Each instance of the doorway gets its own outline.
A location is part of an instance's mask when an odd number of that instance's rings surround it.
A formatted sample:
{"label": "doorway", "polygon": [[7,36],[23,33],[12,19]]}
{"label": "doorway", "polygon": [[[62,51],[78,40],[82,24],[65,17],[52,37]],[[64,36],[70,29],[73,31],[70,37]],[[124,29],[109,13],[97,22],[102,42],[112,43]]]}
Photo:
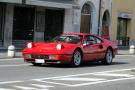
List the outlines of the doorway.
{"label": "doorway", "polygon": [[45,35],[44,33],[44,39],[45,41],[53,38],[54,37],[63,33],[63,29],[64,19],[64,10],[62,9],[58,10],[60,9],[56,10],[50,9],[46,9],[45,22],[45,33],[44,31]]}
{"label": "doorway", "polygon": [[128,19],[118,18],[118,24],[117,31],[117,35],[118,45],[121,46],[129,46],[129,37],[127,35],[127,25],[129,20]]}
{"label": "doorway", "polygon": [[91,9],[90,5],[86,3],[85,5],[84,3],[84,5],[81,12],[81,25],[80,32],[83,33],[90,33],[91,27]]}
{"label": "doorway", "polygon": [[4,25],[5,13],[5,4],[0,3],[0,46],[3,46],[4,36]]}
{"label": "doorway", "polygon": [[34,23],[35,13],[35,9],[33,8],[21,7],[17,7],[17,5],[14,9],[13,25],[13,43],[14,45],[22,47],[27,41],[32,41],[34,36]]}
{"label": "doorway", "polygon": [[110,15],[108,10],[107,9],[104,13],[102,21],[102,28],[101,35],[102,37],[107,39],[110,40],[110,34],[109,33],[110,29],[109,31],[110,19]]}

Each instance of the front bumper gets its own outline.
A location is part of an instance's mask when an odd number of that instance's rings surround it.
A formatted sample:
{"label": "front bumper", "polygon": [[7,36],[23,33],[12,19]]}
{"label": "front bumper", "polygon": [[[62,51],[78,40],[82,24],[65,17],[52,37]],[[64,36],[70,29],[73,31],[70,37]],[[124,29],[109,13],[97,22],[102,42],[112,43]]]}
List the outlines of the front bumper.
{"label": "front bumper", "polygon": [[[71,63],[65,60],[60,60],[62,61],[56,60],[44,60],[44,63],[39,63],[42,64],[64,64]],[[24,62],[31,63],[36,63],[36,61],[34,60],[27,59],[23,61],[26,61]]]}
{"label": "front bumper", "polygon": [[[63,55],[65,54],[59,55],[51,55],[37,54],[23,54],[24,61],[30,63],[38,63],[36,62],[37,60],[41,60],[44,62],[41,62],[42,64],[46,63],[51,64],[57,64],[66,63],[70,63],[72,59],[72,55]],[[39,63],[41,63],[39,62],[37,62]]]}

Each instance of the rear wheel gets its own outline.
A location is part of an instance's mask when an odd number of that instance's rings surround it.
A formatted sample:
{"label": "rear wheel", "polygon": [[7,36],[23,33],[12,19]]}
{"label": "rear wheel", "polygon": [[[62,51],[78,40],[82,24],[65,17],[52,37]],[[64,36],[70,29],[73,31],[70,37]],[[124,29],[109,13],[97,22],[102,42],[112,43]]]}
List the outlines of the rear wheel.
{"label": "rear wheel", "polygon": [[108,49],[105,56],[104,61],[103,59],[102,63],[108,65],[112,63],[113,57],[113,53],[111,49]]}
{"label": "rear wheel", "polygon": [[73,55],[71,65],[75,67],[81,66],[80,65],[82,60],[82,56],[80,51],[78,50],[76,50]]}

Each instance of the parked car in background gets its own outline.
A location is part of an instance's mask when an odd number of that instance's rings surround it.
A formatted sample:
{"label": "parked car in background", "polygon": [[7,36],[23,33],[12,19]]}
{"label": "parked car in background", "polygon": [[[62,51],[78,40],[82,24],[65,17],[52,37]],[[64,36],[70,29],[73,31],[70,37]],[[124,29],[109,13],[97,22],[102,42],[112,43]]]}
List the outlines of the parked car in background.
{"label": "parked car in background", "polygon": [[25,61],[34,65],[41,65],[46,63],[47,64],[56,64],[67,63],[75,67],[80,66],[81,63],[87,61],[100,61],[104,64],[108,64],[107,65],[111,64],[113,59],[115,56],[117,52],[117,45],[116,43],[105,39],[94,35],[83,33],[63,33],[63,34],[52,39],[46,42],[29,42],[28,41],[26,49],[25,47],[22,52],[24,60]]}

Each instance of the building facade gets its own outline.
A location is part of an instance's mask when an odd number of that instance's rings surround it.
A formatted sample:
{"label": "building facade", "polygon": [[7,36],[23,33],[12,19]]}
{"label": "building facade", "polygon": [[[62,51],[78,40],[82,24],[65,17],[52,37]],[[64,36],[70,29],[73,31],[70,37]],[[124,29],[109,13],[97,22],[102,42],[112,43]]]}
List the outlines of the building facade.
{"label": "building facade", "polygon": [[113,40],[117,40],[118,41],[118,45],[121,47],[123,47],[127,48],[131,45],[135,45],[135,34],[134,36],[135,30],[135,5],[134,6],[135,1],[133,0],[112,0],[112,28],[111,35],[110,35]]}
{"label": "building facade", "polygon": [[21,47],[21,48],[25,46],[26,42],[31,41],[37,42],[42,41],[44,41],[54,37],[64,32],[79,32],[92,33],[98,35],[103,36],[109,39],[110,38],[111,20],[111,7],[112,3],[111,0],[0,0],[0,46],[3,47],[7,47],[12,44],[16,46],[17,47]]}

